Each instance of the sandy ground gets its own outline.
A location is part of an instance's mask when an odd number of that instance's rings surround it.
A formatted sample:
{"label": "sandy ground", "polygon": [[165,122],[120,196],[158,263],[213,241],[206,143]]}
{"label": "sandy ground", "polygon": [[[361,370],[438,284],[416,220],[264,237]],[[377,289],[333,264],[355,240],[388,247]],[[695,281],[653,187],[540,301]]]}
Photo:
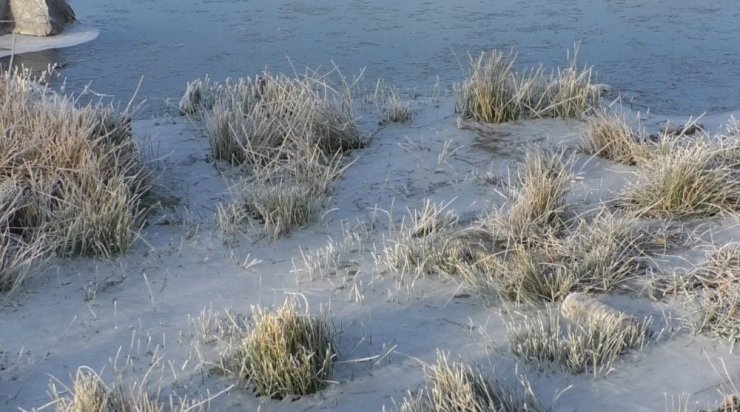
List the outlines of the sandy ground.
{"label": "sandy ground", "polygon": [[[233,245],[224,245],[215,225],[216,204],[229,199],[227,180],[208,159],[208,143],[184,117],[135,121],[135,135],[157,161],[159,189],[167,207],[153,215],[131,252],[114,260],[80,259],[57,261],[45,275],[34,279],[0,309],[0,410],[43,408],[49,402],[48,385],[52,378],[67,384],[79,366],[87,366],[108,376],[119,373],[128,382],[141,381],[148,369],[151,388],[161,383],[164,392],[193,397],[219,393],[231,385],[227,378],[207,373],[199,358],[213,359],[215,348],[197,343],[193,321],[204,309],[250,314],[252,305],[278,306],[289,294],[305,297],[311,311],[329,310],[339,334],[337,362],[332,384],[318,394],[279,401],[259,398],[247,390],[234,388],[211,400],[211,410],[316,411],[377,411],[390,406],[423,382],[422,362],[434,362],[437,349],[450,352],[452,358],[480,365],[485,372],[512,383],[518,373],[525,373],[543,403],[554,411],[673,411],[672,403],[685,393],[704,405],[720,401],[719,388],[729,380],[724,370],[740,385],[740,360],[725,341],[692,335],[686,328],[674,328],[641,352],[625,355],[607,376],[569,375],[554,369],[539,370],[517,363],[509,351],[499,305],[487,306],[482,299],[454,282],[433,278],[407,279],[376,271],[371,254],[382,246],[390,227],[427,199],[447,202],[465,220],[504,202],[494,177],[506,177],[522,158],[524,146],[575,147],[582,129],[577,121],[537,120],[483,128],[459,128],[449,100],[436,107],[425,100],[415,101],[415,114],[410,124],[378,127],[372,114],[363,112],[363,129],[374,134],[369,147],[351,153],[353,163],[336,183],[333,196],[321,221],[272,242],[255,234],[242,237]],[[569,200],[577,208],[588,208],[611,196],[631,179],[631,168],[576,154],[574,189]],[[342,252],[343,272],[318,280],[308,279],[302,271],[301,251],[311,254],[331,240],[340,243],[346,226],[363,235]],[[682,313],[674,302],[652,300],[642,294],[619,292],[603,299],[635,315],[650,314],[670,325],[680,325]],[[702,249],[698,246],[654,258],[667,266],[687,266],[702,258]],[[720,243],[740,236],[731,219],[716,219],[703,224]],[[730,114],[719,114],[702,119],[709,131],[717,130]],[[646,127],[654,127],[665,118],[643,115]]]}
{"label": "sandy ground", "polygon": [[45,50],[69,47],[79,45],[93,40],[97,38],[100,30],[77,23],[66,28],[65,31],[58,35],[47,37],[39,37],[20,35],[8,34],[0,36],[0,58],[16,54],[35,52]]}

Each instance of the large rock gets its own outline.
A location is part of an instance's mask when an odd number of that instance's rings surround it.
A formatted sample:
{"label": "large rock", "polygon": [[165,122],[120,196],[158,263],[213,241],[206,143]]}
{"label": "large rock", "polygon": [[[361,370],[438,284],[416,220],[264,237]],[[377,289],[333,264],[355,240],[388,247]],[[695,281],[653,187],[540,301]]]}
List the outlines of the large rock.
{"label": "large rock", "polygon": [[[65,26],[75,20],[75,14],[65,0],[9,0],[11,20],[14,20],[14,27],[13,31],[18,34],[37,36],[47,36],[61,33]],[[2,7],[2,0],[0,0],[0,7]]]}

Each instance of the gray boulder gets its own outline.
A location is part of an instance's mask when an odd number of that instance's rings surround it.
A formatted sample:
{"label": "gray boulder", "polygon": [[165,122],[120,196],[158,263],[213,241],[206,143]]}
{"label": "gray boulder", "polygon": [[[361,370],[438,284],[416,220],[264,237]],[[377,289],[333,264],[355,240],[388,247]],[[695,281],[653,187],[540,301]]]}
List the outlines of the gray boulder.
{"label": "gray boulder", "polygon": [[75,20],[75,14],[65,0],[0,0],[0,13],[3,13],[3,21],[12,21],[12,31],[18,34],[34,36],[48,36],[58,34],[62,32],[65,26]]}

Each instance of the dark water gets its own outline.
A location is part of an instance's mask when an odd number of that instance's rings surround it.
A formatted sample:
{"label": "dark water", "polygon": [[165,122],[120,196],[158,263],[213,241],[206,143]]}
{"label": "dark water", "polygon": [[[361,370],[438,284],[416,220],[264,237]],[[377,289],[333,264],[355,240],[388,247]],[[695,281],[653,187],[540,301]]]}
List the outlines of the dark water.
{"label": "dark water", "polygon": [[328,68],[335,62],[349,78],[367,68],[364,77],[369,83],[378,77],[403,88],[414,88],[422,92],[431,90],[437,76],[445,87],[463,79],[467,54],[494,48],[518,50],[520,67],[542,62],[548,68],[564,63],[567,49],[580,40],[580,62],[595,66],[599,82],[606,83],[634,98],[636,105],[667,114],[699,114],[740,108],[740,2],[736,0],[701,2],[694,0],[425,0],[149,0],[69,0],[83,23],[101,28],[99,39],[81,46],[26,55],[16,61],[40,68],[51,62],[61,63],[69,91],[81,91],[87,83],[95,91],[128,101],[142,75],[144,80],[138,97],[148,99],[146,115],[165,111],[165,98],[179,98],[187,81],[208,74],[215,79],[253,74],[267,67],[274,72],[302,71],[306,66]]}

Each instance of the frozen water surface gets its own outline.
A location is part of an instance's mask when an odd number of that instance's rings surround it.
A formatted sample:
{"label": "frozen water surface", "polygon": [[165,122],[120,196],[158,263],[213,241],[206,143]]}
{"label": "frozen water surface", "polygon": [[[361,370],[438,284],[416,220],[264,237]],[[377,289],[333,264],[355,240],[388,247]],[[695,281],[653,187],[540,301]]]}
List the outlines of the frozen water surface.
{"label": "frozen water surface", "polygon": [[464,78],[467,55],[494,48],[517,50],[520,67],[541,63],[550,68],[564,62],[567,50],[580,40],[580,62],[595,66],[599,82],[608,83],[632,98],[636,106],[667,114],[696,114],[737,109],[740,103],[740,4],[735,0],[719,0],[708,3],[685,0],[527,0],[415,0],[409,1],[377,0],[69,0],[83,23],[100,28],[100,38],[82,46],[25,55],[15,60],[34,67],[43,67],[50,62],[62,63],[68,89],[79,92],[88,83],[93,90],[127,101],[143,76],[139,97],[148,99],[147,112],[151,114],[165,111],[165,99],[180,96],[187,81],[208,74],[215,79],[253,74],[267,67],[274,72],[289,72],[307,67],[328,69],[334,61],[349,78],[366,68],[365,79],[369,82],[377,78],[422,92],[430,90],[437,76],[447,86]]}

